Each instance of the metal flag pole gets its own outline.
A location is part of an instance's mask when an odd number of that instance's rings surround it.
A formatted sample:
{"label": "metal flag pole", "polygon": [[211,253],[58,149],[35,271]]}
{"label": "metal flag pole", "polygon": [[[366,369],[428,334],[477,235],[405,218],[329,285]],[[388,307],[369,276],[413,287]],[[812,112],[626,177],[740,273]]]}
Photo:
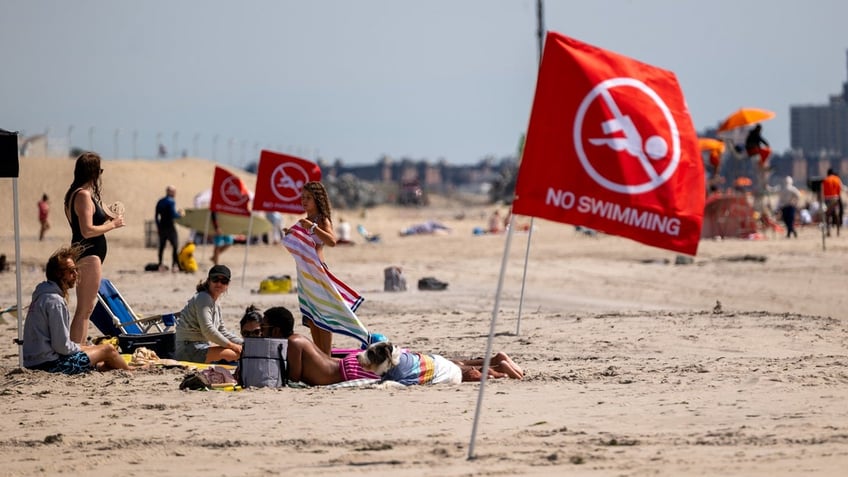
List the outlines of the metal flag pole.
{"label": "metal flag pole", "polygon": [[[522,314],[526,280],[528,262],[534,227],[534,217],[531,217],[525,254],[521,288],[520,295],[515,334],[520,335],[521,318]],[[537,21],[538,59],[538,63],[540,66],[543,52],[544,32],[544,28],[543,5],[542,0],[537,0]]]}
{"label": "metal flag pole", "polygon": [[490,361],[500,300],[508,257],[508,252],[510,248],[514,227],[514,215],[510,214],[510,219],[505,246],[497,288],[492,317],[481,374],[480,386],[478,396],[472,428],[468,454],[468,459],[470,460],[476,457],[474,453],[476,437],[481,410]]}
{"label": "metal flag pole", "polygon": [[[20,174],[19,157],[20,151],[19,132],[13,132],[0,128],[0,178],[12,178],[14,237],[16,294],[16,303],[13,314],[16,318],[17,324],[17,337],[14,341],[18,347],[18,356],[19,366],[23,367],[22,345],[24,310],[22,304],[21,274],[22,270],[20,227],[18,178]],[[0,315],[0,322],[5,322]]]}
{"label": "metal flag pole", "polygon": [[[515,226],[515,214],[510,213],[510,218],[497,288],[491,323],[481,373],[480,385],[473,423],[467,459],[471,460],[475,459],[475,446],[476,438],[490,362],[500,300],[508,257]],[[544,31],[543,14],[543,0],[537,0],[537,17],[538,27],[537,32],[539,40],[539,66],[541,63]],[[530,232],[528,236],[527,252],[525,256],[525,264],[524,268],[526,277],[527,261],[532,236],[533,222],[531,217]],[[524,285],[524,280],[522,284],[521,301],[523,301]],[[520,307],[519,309],[519,324],[520,322]]]}
{"label": "metal flag pole", "polygon": [[822,239],[822,252],[826,251],[826,237],[829,230],[829,221],[828,208],[824,198],[823,186],[823,182],[819,184],[817,194],[819,202],[821,205],[821,211],[823,220],[820,224],[821,235]]}
{"label": "metal flag pole", "polygon": [[16,176],[13,180],[13,197],[15,240],[16,272],[16,299],[17,333],[18,339],[17,341],[18,347],[19,367],[23,368],[22,344],[23,336],[23,317],[21,281],[21,263],[20,240],[19,207],[18,178]]}

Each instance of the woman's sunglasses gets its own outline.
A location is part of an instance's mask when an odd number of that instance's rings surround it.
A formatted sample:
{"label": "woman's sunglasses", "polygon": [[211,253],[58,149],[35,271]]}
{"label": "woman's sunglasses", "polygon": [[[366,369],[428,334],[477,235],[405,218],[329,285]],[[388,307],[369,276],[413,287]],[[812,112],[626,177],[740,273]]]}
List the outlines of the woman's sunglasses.
{"label": "woman's sunglasses", "polygon": [[221,283],[225,285],[227,285],[230,283],[230,279],[223,277],[218,277],[216,276],[211,279],[212,282],[217,283]]}

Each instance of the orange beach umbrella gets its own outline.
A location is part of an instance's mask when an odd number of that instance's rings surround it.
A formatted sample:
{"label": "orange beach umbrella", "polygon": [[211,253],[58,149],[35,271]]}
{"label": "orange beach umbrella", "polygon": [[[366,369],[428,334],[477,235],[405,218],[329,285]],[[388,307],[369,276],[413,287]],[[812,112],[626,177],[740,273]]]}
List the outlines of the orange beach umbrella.
{"label": "orange beach umbrella", "polygon": [[757,123],[771,119],[775,116],[774,112],[763,109],[755,108],[741,108],[734,112],[725,119],[719,127],[717,131],[722,132]]}
{"label": "orange beach umbrella", "polygon": [[716,151],[721,154],[725,152],[725,146],[724,142],[717,139],[711,138],[698,138],[698,143],[700,151],[710,151],[708,152]]}
{"label": "orange beach umbrella", "polygon": [[747,187],[752,185],[752,181],[751,179],[747,177],[741,176],[736,179],[734,183],[737,187]]}

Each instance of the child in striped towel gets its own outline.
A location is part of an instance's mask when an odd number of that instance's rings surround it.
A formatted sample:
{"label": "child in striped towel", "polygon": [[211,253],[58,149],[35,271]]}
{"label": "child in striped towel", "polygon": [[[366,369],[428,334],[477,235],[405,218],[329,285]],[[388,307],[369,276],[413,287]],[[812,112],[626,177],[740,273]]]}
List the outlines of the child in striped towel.
{"label": "child in striped towel", "polygon": [[330,356],[332,348],[332,334],[337,333],[352,337],[364,344],[369,342],[367,330],[354,312],[364,299],[353,289],[332,274],[324,261],[323,246],[336,246],[337,241],[331,218],[331,207],[326,190],[319,181],[306,182],[302,189],[301,201],[307,216],[301,219],[292,227],[284,230],[285,236],[282,243],[296,261],[298,299],[304,324],[310,328],[312,339],[322,352]]}

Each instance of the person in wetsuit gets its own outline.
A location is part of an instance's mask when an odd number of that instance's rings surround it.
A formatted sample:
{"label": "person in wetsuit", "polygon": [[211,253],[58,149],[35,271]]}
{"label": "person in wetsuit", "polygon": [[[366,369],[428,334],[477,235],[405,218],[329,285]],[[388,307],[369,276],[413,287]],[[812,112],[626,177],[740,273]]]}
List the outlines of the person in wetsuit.
{"label": "person in wetsuit", "polygon": [[176,229],[175,220],[181,217],[181,213],[177,210],[174,197],[176,193],[176,187],[170,184],[166,188],[166,195],[157,202],[155,209],[155,219],[159,238],[158,259],[159,270],[163,270],[163,253],[167,243],[171,243],[172,251],[171,268],[173,272],[179,270],[178,246],[178,234]]}

